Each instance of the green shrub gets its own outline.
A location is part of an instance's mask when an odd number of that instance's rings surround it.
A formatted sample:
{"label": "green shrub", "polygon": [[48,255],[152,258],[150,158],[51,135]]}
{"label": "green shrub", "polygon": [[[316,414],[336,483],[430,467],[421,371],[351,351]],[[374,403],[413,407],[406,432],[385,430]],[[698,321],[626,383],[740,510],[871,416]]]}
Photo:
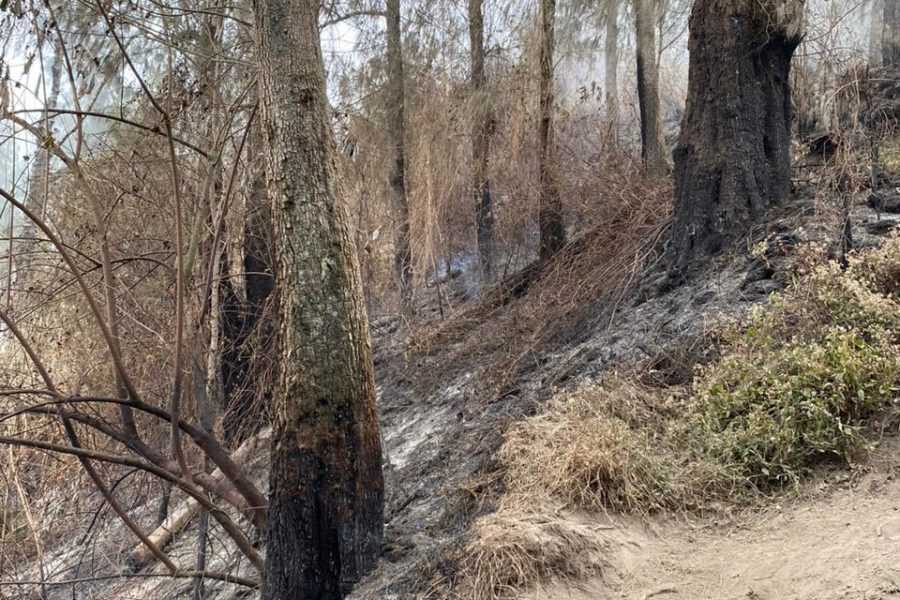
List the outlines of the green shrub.
{"label": "green shrub", "polygon": [[767,350],[802,341],[817,341],[831,328],[842,328],[855,331],[868,340],[895,337],[900,328],[900,303],[862,280],[860,270],[843,271],[837,263],[828,263],[817,268],[810,274],[796,281],[782,294],[774,295],[768,304],[756,307],[748,323],[734,327],[724,336],[726,343],[736,351]]}
{"label": "green shrub", "polygon": [[826,459],[848,460],[864,443],[859,431],[865,419],[895,396],[900,370],[896,350],[873,329],[865,334],[855,329],[828,326],[816,341],[796,341],[774,348],[766,344],[746,343],[700,373],[695,385],[696,412],[694,434],[704,454],[760,487],[792,483],[811,466]]}

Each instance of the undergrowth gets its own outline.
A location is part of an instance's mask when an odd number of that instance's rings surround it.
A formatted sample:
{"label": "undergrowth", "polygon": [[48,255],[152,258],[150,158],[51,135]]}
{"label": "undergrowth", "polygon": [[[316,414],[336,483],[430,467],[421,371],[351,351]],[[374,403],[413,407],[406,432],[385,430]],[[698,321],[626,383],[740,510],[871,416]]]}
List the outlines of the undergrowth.
{"label": "undergrowth", "polygon": [[[498,456],[504,474],[505,496],[497,513],[476,522],[463,566],[464,580],[477,598],[502,598],[545,578],[577,576],[558,565],[553,543],[534,544],[532,522],[542,518],[531,508],[556,504],[568,511],[644,513],[698,509],[716,502],[794,487],[815,467],[827,462],[848,464],[867,448],[867,424],[896,404],[900,382],[900,237],[894,236],[877,249],[853,256],[846,270],[832,263],[817,266],[756,310],[743,322],[722,326],[716,337],[721,345],[717,360],[697,369],[692,383],[683,386],[651,387],[618,376],[559,395],[542,412],[510,428]],[[581,547],[580,554],[600,551],[598,546]],[[502,530],[502,545],[490,540]]]}

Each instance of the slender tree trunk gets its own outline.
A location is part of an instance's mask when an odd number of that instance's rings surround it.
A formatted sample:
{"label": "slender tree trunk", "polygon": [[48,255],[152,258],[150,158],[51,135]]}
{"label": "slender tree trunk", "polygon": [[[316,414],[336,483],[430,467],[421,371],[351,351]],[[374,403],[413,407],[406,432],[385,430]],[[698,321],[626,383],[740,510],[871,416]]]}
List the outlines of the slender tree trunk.
{"label": "slender tree trunk", "polygon": [[882,39],[884,28],[884,4],[885,0],[870,0],[869,5],[870,22],[869,65],[872,67],[877,67],[882,65]]}
{"label": "slender tree trunk", "polygon": [[[46,214],[50,180],[51,152],[44,144],[44,140],[39,140],[29,175],[28,192],[26,199],[26,205],[31,212],[44,218]],[[14,258],[16,262],[16,274],[15,283],[17,287],[29,288],[31,264],[39,249],[38,244],[33,241],[38,233],[36,226],[31,220],[26,219],[23,224],[21,238],[14,246]],[[49,84],[46,88],[45,109],[57,107],[61,86],[62,70],[64,57],[61,44],[54,40],[50,45],[53,49],[53,56],[49,71]],[[41,126],[47,129],[47,134],[52,137],[52,123],[49,113],[45,110],[42,116]]]}
{"label": "slender tree trunk", "polygon": [[555,0],[541,0],[541,18],[540,75],[540,113],[539,148],[540,192],[539,226],[540,238],[539,256],[542,260],[546,260],[558,252],[565,245],[565,232],[561,201],[556,174],[553,128],[554,96],[554,68],[555,16],[556,4]]}
{"label": "slender tree trunk", "polygon": [[[274,348],[276,341],[274,318],[266,318],[267,311],[273,311],[274,290],[273,225],[266,187],[263,132],[258,118],[252,123],[244,155],[248,167],[241,172],[244,201],[242,230],[235,237],[241,237],[240,270],[243,274],[243,285],[227,276],[221,278],[223,354],[221,364],[223,410],[222,425],[224,441],[229,448],[237,448],[248,438],[257,433],[267,422],[266,406],[270,405],[272,388],[271,373],[277,370],[277,358]],[[252,32],[241,30],[242,43],[253,44]],[[257,96],[252,90],[247,104],[255,103]],[[227,251],[222,257],[227,263]]]}
{"label": "slender tree trunk", "polygon": [[657,57],[656,27],[657,23],[656,0],[635,0],[635,17],[638,96],[641,120],[642,156],[648,174],[652,177],[662,177],[669,171],[665,153],[665,145],[662,138],[659,86],[659,71]]}
{"label": "slender tree trunk", "polygon": [[264,600],[339,600],[374,565],[382,545],[384,489],[371,348],[358,263],[345,209],[339,199],[333,135],[331,131],[318,24],[319,2],[315,0],[255,0],[262,124],[266,137],[267,178],[277,241],[278,280],[281,287],[280,317],[281,375],[274,403]]}
{"label": "slender tree trunk", "polygon": [[409,207],[406,186],[405,157],[405,86],[402,46],[401,11],[400,0],[386,0],[387,68],[388,73],[387,112],[387,125],[388,139],[393,153],[389,178],[395,223],[395,271],[401,294],[401,302],[405,312],[412,312],[412,266]]}
{"label": "slender tree trunk", "polygon": [[481,0],[469,0],[468,9],[471,67],[471,86],[475,109],[472,141],[473,171],[473,189],[476,214],[477,240],[482,274],[485,280],[490,281],[493,275],[494,227],[493,203],[488,175],[488,163],[492,122],[491,100],[485,89],[483,4]]}
{"label": "slender tree trunk", "polygon": [[769,207],[780,202],[790,190],[791,59],[801,37],[803,17],[803,0],[767,0],[765,4],[741,0],[695,2],[690,21],[690,69],[686,112],[678,145],[675,152],[675,210],[671,248],[674,254],[673,275],[684,276],[689,268],[726,248],[729,243],[746,235]]}
{"label": "slender tree trunk", "polygon": [[607,117],[613,136],[613,142],[618,143],[619,110],[618,85],[619,39],[619,0],[607,0],[605,47],[605,74],[604,78],[605,90],[605,99],[607,110]]}
{"label": "slender tree trunk", "polygon": [[884,4],[883,13],[883,25],[882,46],[883,64],[886,66],[900,64],[900,0],[883,0]]}
{"label": "slender tree trunk", "polygon": [[275,332],[272,319],[265,319],[266,312],[273,310],[275,280],[273,272],[272,243],[274,237],[271,208],[266,201],[265,176],[263,165],[253,158],[263,150],[261,129],[254,123],[249,152],[250,165],[246,186],[246,199],[243,238],[244,301],[240,299],[231,285],[226,290],[223,335],[226,339],[222,367],[223,395],[226,404],[222,422],[224,439],[229,447],[236,448],[265,425],[267,417],[264,409],[271,394],[271,383],[267,375],[273,368],[277,369],[277,359],[273,351]]}

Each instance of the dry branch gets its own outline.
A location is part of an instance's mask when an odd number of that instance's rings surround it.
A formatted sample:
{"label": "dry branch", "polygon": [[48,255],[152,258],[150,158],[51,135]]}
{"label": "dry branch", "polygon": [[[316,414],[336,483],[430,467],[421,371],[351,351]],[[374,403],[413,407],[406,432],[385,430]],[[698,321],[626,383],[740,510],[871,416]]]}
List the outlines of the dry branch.
{"label": "dry branch", "polygon": [[[186,528],[194,517],[199,513],[202,507],[196,499],[190,498],[169,515],[165,522],[148,536],[150,541],[158,548],[165,548],[179,532]],[[258,435],[246,441],[233,454],[231,458],[234,463],[241,464],[251,458],[268,443],[271,433],[271,429],[266,429]],[[154,556],[149,547],[143,544],[139,544],[132,551],[129,556],[130,563],[138,568],[154,560]],[[225,479],[221,470],[217,469],[211,476],[216,482]]]}

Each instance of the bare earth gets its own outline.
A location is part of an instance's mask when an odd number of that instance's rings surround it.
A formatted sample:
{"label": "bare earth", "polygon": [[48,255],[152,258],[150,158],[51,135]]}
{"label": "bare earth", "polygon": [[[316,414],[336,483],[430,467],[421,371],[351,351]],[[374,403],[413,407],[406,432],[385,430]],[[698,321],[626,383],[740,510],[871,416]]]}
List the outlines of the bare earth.
{"label": "bare earth", "polygon": [[615,599],[640,600],[861,600],[900,599],[900,473],[900,450],[893,440],[891,452],[885,452],[869,466],[868,473],[844,482],[837,482],[845,476],[835,475],[778,504],[732,518],[728,524],[702,520],[645,524],[623,522],[598,524],[611,543],[610,564],[602,577],[579,586],[559,585],[535,591],[522,600],[592,600]]}

